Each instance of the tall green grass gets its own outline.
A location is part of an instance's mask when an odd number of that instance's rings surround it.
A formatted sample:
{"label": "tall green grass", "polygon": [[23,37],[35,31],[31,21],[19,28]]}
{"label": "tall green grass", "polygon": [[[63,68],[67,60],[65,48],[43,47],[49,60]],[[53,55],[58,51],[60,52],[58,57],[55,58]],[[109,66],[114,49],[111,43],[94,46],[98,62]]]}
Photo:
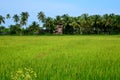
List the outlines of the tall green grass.
{"label": "tall green grass", "polygon": [[37,76],[38,77],[34,80],[120,80],[120,37],[119,35],[117,36],[0,36],[0,80],[11,80],[11,73],[15,73],[18,69],[31,68],[36,72]]}

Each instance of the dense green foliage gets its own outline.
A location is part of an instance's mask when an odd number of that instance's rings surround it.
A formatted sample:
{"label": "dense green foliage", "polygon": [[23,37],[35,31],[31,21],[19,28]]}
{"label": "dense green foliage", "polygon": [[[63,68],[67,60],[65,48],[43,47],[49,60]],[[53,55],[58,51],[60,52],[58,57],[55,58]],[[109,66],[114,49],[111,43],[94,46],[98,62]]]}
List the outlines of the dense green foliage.
{"label": "dense green foliage", "polygon": [[[10,14],[7,14],[6,17],[2,17],[4,16],[0,15],[0,24],[4,24],[6,19],[10,19],[14,21],[15,22],[14,26],[13,24],[9,25],[9,27],[7,28],[1,25],[0,28],[0,34],[15,34],[19,35],[34,34],[47,34],[45,33],[53,34],[55,31],[56,27],[58,24],[62,24],[63,26],[63,34],[119,34],[120,32],[120,15],[112,14],[114,13],[109,14],[99,15],[98,14],[94,15],[83,14],[79,16],[76,17],[70,16],[67,14],[61,15],[63,16],[58,15],[54,18],[50,17],[46,17],[46,16],[43,11],[39,12],[37,16],[36,16],[41,24],[44,24],[42,26],[38,26],[41,25],[39,24],[35,21],[32,21],[34,22],[28,26],[25,25],[27,24],[28,20],[29,16],[30,16],[28,12],[22,12],[20,15],[16,14],[12,17],[11,18]],[[32,29],[30,29],[32,24],[33,28],[36,28],[31,30]],[[23,28],[22,26],[26,26],[26,27],[27,28]],[[12,32],[11,29],[11,25],[12,27]],[[34,27],[33,24],[34,25],[36,26]],[[37,24],[37,29],[36,27]],[[19,29],[20,31],[17,30]]]}
{"label": "dense green foliage", "polygon": [[112,36],[20,36],[22,37],[16,36],[0,36],[0,80],[10,80],[11,78],[11,73],[15,73],[17,70],[21,69],[32,68],[35,73],[36,71],[37,77],[35,80],[120,80],[120,37],[119,35],[117,35]]}

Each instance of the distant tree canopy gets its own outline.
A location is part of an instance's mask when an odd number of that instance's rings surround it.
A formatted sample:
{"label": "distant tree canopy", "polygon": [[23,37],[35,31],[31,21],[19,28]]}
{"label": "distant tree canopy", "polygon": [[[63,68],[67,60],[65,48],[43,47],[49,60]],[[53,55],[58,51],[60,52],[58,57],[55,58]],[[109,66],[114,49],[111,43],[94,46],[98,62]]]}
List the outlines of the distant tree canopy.
{"label": "distant tree canopy", "polygon": [[[28,26],[25,25],[28,23],[28,19],[30,15],[29,14],[28,12],[21,12],[21,14],[14,14],[12,17],[10,14],[6,14],[6,16],[5,17],[1,15],[0,16],[0,35],[9,34],[25,35],[29,35],[48,34],[54,34],[54,32],[56,28],[57,24],[61,23],[63,26],[63,34],[119,34],[120,32],[120,15],[113,14],[115,13],[101,15],[97,14],[93,15],[89,15],[86,13],[76,17],[70,16],[68,14],[58,15],[54,18],[50,17],[45,17],[47,16],[43,13],[45,12],[40,11],[36,16],[40,23],[44,25],[42,26],[41,27],[39,23],[35,21]],[[5,23],[6,19],[14,20],[15,24],[10,24],[9,27],[6,27],[1,24],[7,24]],[[25,28],[21,26],[26,26]]]}

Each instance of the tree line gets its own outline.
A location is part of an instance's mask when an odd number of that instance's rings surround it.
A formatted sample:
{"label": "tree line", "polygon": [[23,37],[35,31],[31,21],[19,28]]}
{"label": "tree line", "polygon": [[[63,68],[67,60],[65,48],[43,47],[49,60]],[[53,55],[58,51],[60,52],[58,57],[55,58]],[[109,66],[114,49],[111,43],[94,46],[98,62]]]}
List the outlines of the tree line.
{"label": "tree line", "polygon": [[[34,21],[28,26],[25,25],[28,24],[28,20],[29,16],[30,16],[28,12],[23,12],[20,14],[14,14],[12,17],[10,14],[6,14],[6,16],[4,16],[0,15],[0,35],[10,34],[11,35],[31,35],[48,34],[54,34],[55,29],[57,24],[62,24],[63,26],[63,34],[119,34],[120,32],[120,15],[117,15],[113,13],[109,14],[99,15],[100,14],[93,15],[89,15],[86,13],[76,17],[71,16],[67,14],[59,15],[58,14],[55,18],[49,17],[48,17],[44,14],[45,13],[41,11],[36,15],[37,19],[38,17],[39,23],[35,21]],[[6,27],[1,24],[6,24],[5,20],[9,20],[9,19],[13,20],[15,24],[12,24],[7,27]],[[40,26],[40,23],[44,25]],[[27,27],[22,27],[25,26]]]}

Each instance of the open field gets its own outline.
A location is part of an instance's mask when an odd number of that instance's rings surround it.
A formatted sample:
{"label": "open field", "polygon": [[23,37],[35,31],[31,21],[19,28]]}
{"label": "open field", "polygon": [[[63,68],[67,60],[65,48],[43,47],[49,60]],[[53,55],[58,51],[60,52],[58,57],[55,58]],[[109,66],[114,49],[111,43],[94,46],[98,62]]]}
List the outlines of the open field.
{"label": "open field", "polygon": [[114,36],[0,36],[0,80],[11,80],[11,76],[17,71],[20,69],[28,68],[32,68],[35,73],[36,71],[37,77],[32,80],[120,80],[120,38],[119,34]]}

